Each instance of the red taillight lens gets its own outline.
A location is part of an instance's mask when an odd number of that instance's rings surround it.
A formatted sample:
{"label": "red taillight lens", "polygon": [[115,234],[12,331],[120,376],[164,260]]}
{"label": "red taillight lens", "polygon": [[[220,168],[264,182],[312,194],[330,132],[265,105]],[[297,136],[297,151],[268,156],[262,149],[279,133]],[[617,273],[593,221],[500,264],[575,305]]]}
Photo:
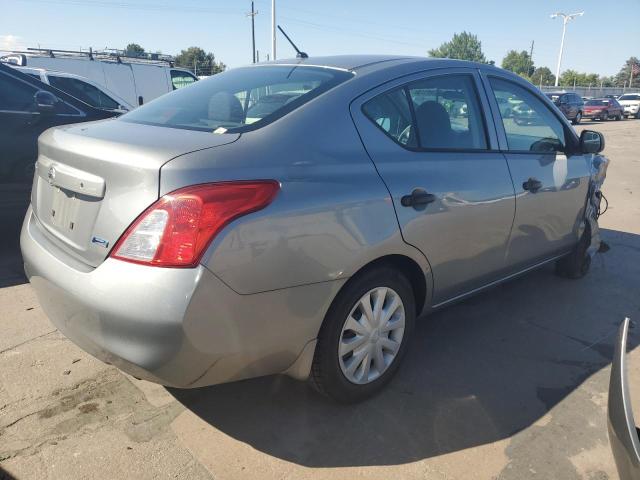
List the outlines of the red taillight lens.
{"label": "red taillight lens", "polygon": [[241,181],[203,184],[180,189],[162,197],[139,216],[118,241],[110,253],[110,257],[130,262],[167,267],[193,267],[197,265],[202,255],[215,236],[229,223],[239,217],[262,209],[271,203],[279,189],[279,183],[271,180]]}

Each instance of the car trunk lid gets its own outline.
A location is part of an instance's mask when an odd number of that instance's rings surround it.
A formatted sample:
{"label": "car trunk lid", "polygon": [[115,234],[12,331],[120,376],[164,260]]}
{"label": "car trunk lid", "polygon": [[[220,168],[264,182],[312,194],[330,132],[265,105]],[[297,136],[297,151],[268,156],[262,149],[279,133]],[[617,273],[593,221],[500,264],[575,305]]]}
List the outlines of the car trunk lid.
{"label": "car trunk lid", "polygon": [[117,239],[141,212],[159,197],[160,167],[168,161],[183,154],[234,142],[240,135],[216,135],[211,133],[145,125],[115,120],[81,124],[50,129],[41,136],[38,143],[39,151],[32,193],[32,207],[41,229],[51,241],[78,260],[95,267],[102,262]]}

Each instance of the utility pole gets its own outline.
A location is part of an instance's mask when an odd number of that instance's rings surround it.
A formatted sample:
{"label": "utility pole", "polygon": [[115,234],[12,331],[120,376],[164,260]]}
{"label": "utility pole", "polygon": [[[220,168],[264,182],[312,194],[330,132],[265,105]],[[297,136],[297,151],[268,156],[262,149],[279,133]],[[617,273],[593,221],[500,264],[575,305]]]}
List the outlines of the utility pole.
{"label": "utility pole", "polygon": [[564,42],[566,31],[566,27],[567,23],[576,17],[581,16],[585,13],[581,12],[570,14],[566,14],[559,12],[551,14],[551,18],[563,17],[563,30],[561,42],[559,55],[557,65],[555,83],[556,88],[559,84],[559,78],[563,52]]}
{"label": "utility pole", "polygon": [[255,38],[255,22],[254,24],[255,17],[258,13],[259,12],[254,10],[254,1],[252,1],[251,4],[251,12],[246,14],[246,16],[250,16],[251,18],[252,41],[252,61],[255,65],[256,61],[256,57]]}
{"label": "utility pole", "polygon": [[532,58],[534,47],[534,40],[532,40],[530,51],[529,60],[529,64],[528,68],[527,75],[533,75],[533,71],[531,71],[533,66],[533,56]]}
{"label": "utility pole", "polygon": [[271,19],[271,24],[272,48],[272,52],[271,59],[276,61],[276,0],[272,0]]}

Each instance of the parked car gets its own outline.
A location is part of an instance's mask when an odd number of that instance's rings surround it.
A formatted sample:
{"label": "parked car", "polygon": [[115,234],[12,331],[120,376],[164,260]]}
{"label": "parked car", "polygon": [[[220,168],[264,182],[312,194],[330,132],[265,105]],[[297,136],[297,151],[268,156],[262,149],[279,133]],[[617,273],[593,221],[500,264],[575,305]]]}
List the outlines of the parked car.
{"label": "parked car", "polygon": [[640,118],[640,93],[629,93],[623,95],[619,97],[618,102],[623,106],[624,110],[624,114],[630,117]]}
{"label": "parked car", "polygon": [[601,98],[603,99],[592,99],[585,102],[584,107],[583,118],[588,118],[592,120],[600,120],[605,121],[609,119],[622,120],[624,117],[623,107],[614,99]]}
{"label": "parked car", "polygon": [[0,135],[0,183],[32,184],[37,155],[37,140],[39,135],[50,127],[67,124],[102,119],[114,116],[116,112],[95,108],[45,83],[4,64],[0,63]]}
{"label": "parked car", "polygon": [[151,59],[123,56],[115,54],[106,54],[83,52],[71,52],[50,50],[40,52],[26,53],[14,53],[5,55],[1,58],[18,66],[33,67],[79,75],[112,92],[124,99],[131,105],[140,105],[169,92],[195,82],[199,79],[189,71],[185,69],[174,67],[171,60],[162,56],[156,56]]}
{"label": "parked car", "polygon": [[[25,269],[44,310],[59,330],[88,352],[136,376],[176,387],[189,388],[278,373],[309,380],[318,390],[339,401],[350,402],[364,399],[382,388],[396,372],[413,336],[416,317],[550,262],[556,262],[558,274],[575,279],[584,276],[599,245],[597,211],[608,160],[597,153],[605,146],[601,134],[586,130],[579,136],[549,100],[515,74],[488,65],[454,60],[377,56],[343,56],[288,60],[231,70],[172,93],[113,120],[47,130],[39,139],[40,153],[31,204],[20,237]],[[253,99],[265,91],[298,92],[298,96],[257,120],[245,121]],[[536,126],[516,125],[511,118],[501,118],[496,97],[510,98],[533,109],[541,120]],[[452,98],[466,102],[468,114],[462,119],[455,108],[447,110]]]}
{"label": "parked car", "polygon": [[621,96],[618,94],[606,94],[608,95],[604,95],[603,98],[613,99],[617,99]]}
{"label": "parked car", "polygon": [[611,369],[608,402],[608,423],[609,439],[620,480],[636,480],[640,478],[640,430],[635,423],[628,379],[626,351],[627,347],[627,341],[630,319],[626,317],[620,327]]}
{"label": "parked car", "polygon": [[565,116],[568,119],[575,125],[580,123],[583,115],[583,107],[584,103],[581,97],[575,93],[555,92],[545,94],[560,110]]}
{"label": "parked car", "polygon": [[135,108],[135,107],[114,93],[107,90],[103,87],[81,76],[63,72],[49,71],[39,68],[14,66],[10,64],[14,68],[58,89],[63,91],[92,106],[101,109],[114,111],[120,114],[124,113]]}

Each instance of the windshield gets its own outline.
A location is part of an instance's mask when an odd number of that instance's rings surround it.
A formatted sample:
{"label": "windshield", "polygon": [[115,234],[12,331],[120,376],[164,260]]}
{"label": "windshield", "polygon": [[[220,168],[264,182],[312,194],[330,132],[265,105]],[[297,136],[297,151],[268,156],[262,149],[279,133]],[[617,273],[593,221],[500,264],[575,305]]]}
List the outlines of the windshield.
{"label": "windshield", "polygon": [[240,132],[258,128],[282,116],[338,84],[352,77],[351,73],[339,70],[317,67],[295,66],[263,66],[241,68],[218,74],[166,95],[120,118],[125,121],[192,130],[213,131],[217,133]]}
{"label": "windshield", "polygon": [[553,102],[558,104],[561,94],[546,94],[546,96]]}
{"label": "windshield", "polygon": [[605,100],[590,100],[585,103],[586,106],[607,106],[609,105],[609,101]]}
{"label": "windshield", "polygon": [[623,95],[617,99],[620,101],[621,99],[622,101],[627,100],[640,100],[640,95],[636,94],[626,94],[628,95]]}

